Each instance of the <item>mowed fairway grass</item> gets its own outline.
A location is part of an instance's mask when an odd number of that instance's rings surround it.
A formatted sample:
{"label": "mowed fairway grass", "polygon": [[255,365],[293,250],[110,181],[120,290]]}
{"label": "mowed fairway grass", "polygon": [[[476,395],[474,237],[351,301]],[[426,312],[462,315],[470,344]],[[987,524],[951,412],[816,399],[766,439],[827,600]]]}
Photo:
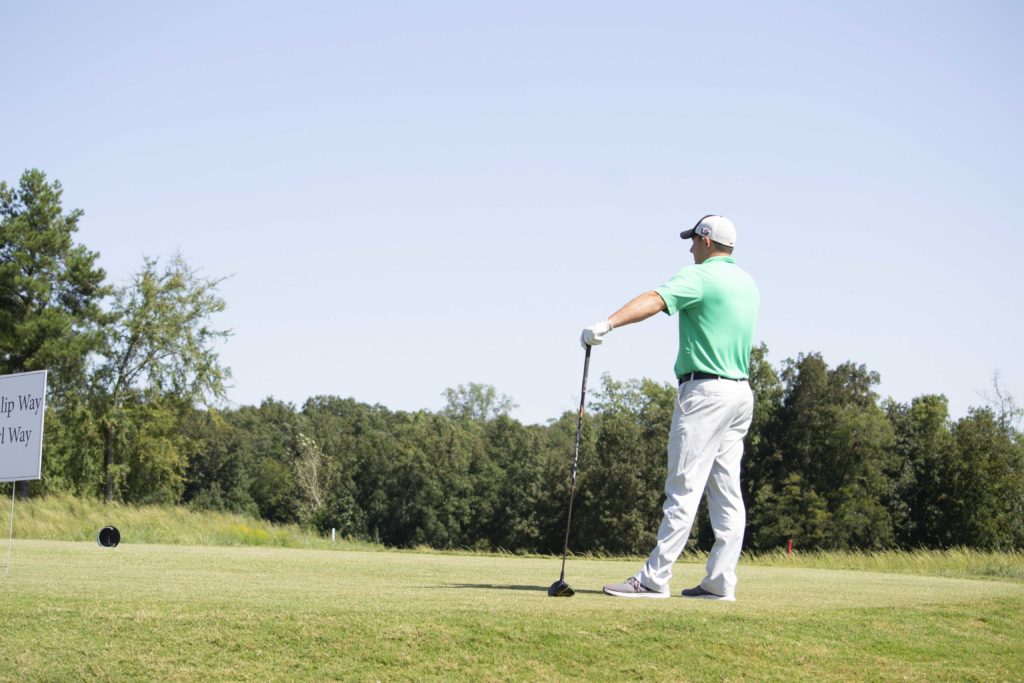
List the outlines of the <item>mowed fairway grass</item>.
{"label": "mowed fairway grass", "polygon": [[[567,680],[621,681],[748,680],[1020,680],[1024,675],[1024,583],[1018,580],[962,579],[843,570],[741,565],[739,601],[731,604],[684,600],[622,600],[600,594],[602,583],[623,579],[636,568],[636,561],[570,559],[567,578],[579,593],[568,599],[548,598],[545,589],[558,576],[559,560],[471,554],[123,544],[113,550],[82,542],[16,540],[10,574],[0,585],[0,679],[15,681],[62,680]],[[673,592],[697,582],[701,564],[678,564]]]}

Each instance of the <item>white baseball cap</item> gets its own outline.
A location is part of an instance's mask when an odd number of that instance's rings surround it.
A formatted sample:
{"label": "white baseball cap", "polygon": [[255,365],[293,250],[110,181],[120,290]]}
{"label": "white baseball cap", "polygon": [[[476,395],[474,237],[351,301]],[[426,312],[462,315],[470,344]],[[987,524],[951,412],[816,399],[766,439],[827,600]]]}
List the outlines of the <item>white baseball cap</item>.
{"label": "white baseball cap", "polygon": [[680,233],[681,239],[689,239],[694,236],[707,237],[717,243],[734,248],[736,240],[736,230],[734,224],[726,217],[715,215],[707,215],[700,219],[693,228]]}

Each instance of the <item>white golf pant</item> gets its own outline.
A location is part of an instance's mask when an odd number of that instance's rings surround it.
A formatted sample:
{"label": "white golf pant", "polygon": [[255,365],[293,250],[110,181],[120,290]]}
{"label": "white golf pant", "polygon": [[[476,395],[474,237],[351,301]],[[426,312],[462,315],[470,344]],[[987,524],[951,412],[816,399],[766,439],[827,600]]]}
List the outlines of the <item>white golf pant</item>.
{"label": "white golf pant", "polygon": [[673,565],[685,547],[703,492],[707,490],[710,519],[715,538],[701,585],[706,591],[725,596],[733,596],[736,583],[735,569],[740,556],[745,526],[745,510],[740,487],[740,467],[743,450],[743,439],[751,423],[753,410],[753,396],[748,382],[719,379],[686,381],[679,386],[668,444],[668,472],[665,485],[664,515],[658,533],[656,546],[636,578],[647,588],[668,592]]}

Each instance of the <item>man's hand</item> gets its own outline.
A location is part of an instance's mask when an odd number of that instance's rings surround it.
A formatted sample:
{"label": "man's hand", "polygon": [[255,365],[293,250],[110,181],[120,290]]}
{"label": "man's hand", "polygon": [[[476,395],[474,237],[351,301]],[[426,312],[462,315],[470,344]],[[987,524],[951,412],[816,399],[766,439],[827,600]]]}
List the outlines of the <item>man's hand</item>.
{"label": "man's hand", "polygon": [[581,335],[580,341],[583,348],[600,345],[603,341],[604,336],[613,329],[612,323],[608,320],[597,323],[590,327],[584,328]]}

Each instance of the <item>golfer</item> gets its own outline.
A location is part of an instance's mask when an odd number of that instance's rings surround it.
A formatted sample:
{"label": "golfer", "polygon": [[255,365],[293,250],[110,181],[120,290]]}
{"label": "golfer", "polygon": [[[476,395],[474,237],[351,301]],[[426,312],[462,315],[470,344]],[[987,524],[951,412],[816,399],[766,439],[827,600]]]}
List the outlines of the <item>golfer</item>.
{"label": "golfer", "polygon": [[752,420],[753,396],[747,380],[753,336],[759,308],[759,292],[752,278],[738,267],[732,255],[737,236],[733,223],[725,217],[710,214],[680,236],[690,240],[694,265],[683,268],[663,286],[635,297],[607,320],[582,330],[581,344],[597,346],[612,329],[647,319],[660,311],[679,315],[679,348],[674,370],[678,380],[677,398],[668,441],[668,471],[664,490],[666,497],[656,545],[641,570],[621,584],[604,585],[604,592],[612,596],[635,598],[668,598],[673,565],[685,547],[703,493],[706,489],[715,542],[707,562],[705,576],[698,586],[683,590],[682,597],[734,601],[736,581],[735,569],[741,552],[745,523],[745,509],[739,485],[743,440]]}

